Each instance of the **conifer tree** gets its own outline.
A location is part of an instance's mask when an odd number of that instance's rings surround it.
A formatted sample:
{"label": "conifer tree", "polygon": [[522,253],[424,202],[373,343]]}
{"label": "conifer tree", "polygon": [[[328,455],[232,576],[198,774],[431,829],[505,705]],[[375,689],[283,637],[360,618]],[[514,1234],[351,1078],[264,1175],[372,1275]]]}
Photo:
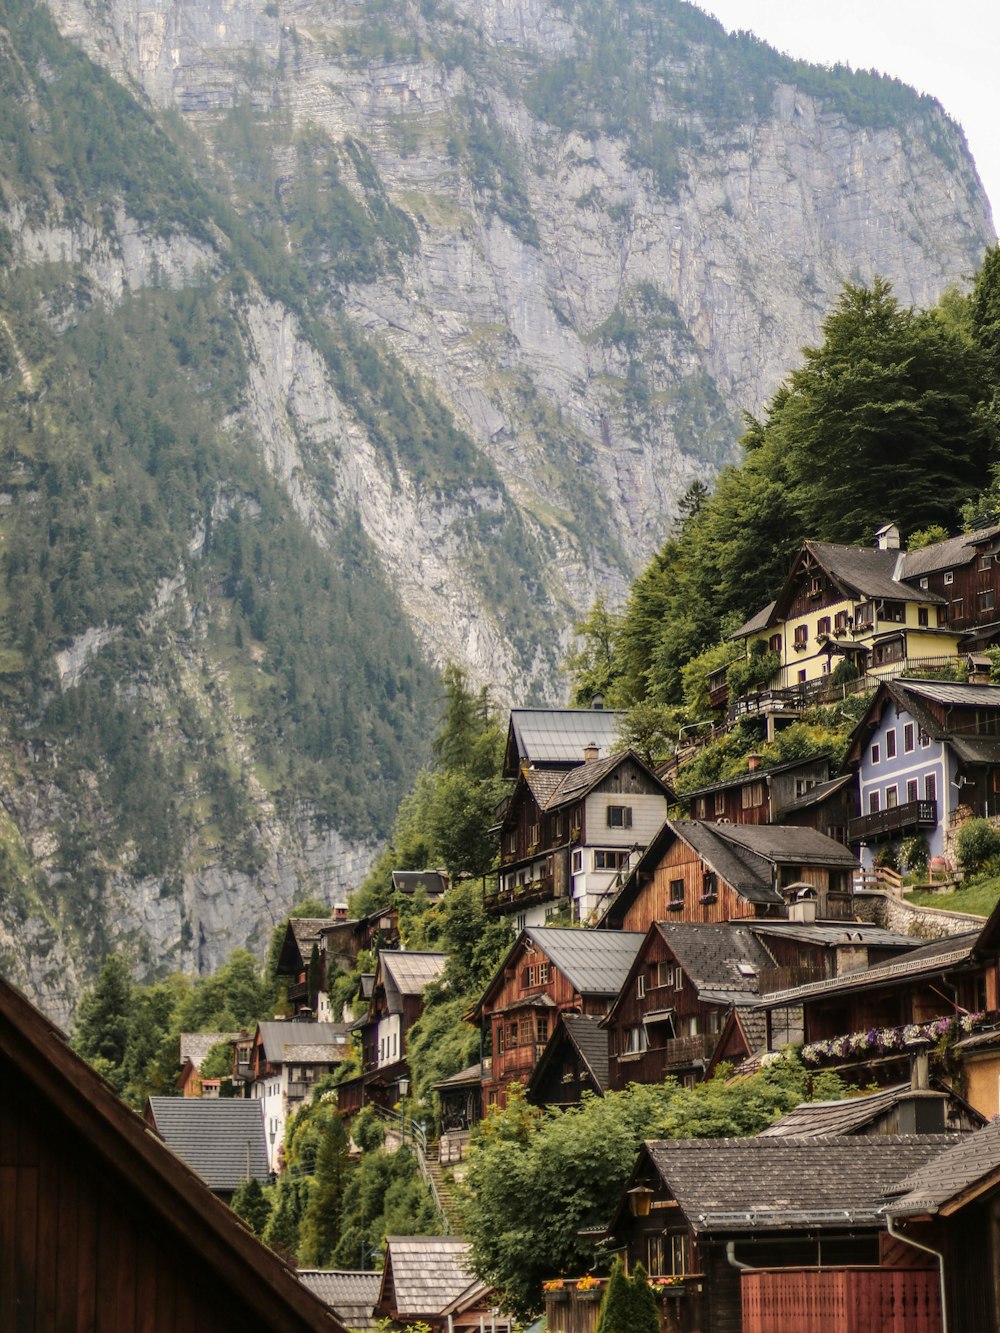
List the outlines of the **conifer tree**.
{"label": "conifer tree", "polygon": [[257,1179],[249,1176],[236,1190],[231,1201],[232,1211],[245,1221],[257,1237],[262,1236],[271,1214],[271,1205]]}

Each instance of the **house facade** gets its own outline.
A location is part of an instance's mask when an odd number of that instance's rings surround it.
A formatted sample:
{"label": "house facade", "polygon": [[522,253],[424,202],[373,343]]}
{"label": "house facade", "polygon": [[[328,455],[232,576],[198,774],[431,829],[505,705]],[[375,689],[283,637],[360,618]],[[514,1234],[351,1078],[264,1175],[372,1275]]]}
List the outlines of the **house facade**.
{"label": "house facade", "polygon": [[647,932],[621,990],[607,1016],[609,1084],[612,1090],[623,1090],[630,1083],[658,1083],[670,1075],[692,1085],[703,1076],[729,1010],[757,999],[760,971],[774,966],[774,959],[753,932],[745,926],[668,922],[654,922]]}
{"label": "house facade", "polygon": [[776,814],[830,779],[829,756],[820,755],[767,768],[761,766],[759,755],[750,755],[747,773],[687,792],[681,799],[692,818],[703,821],[745,824],[764,824],[777,821]]}
{"label": "house facade", "polygon": [[674,920],[721,924],[734,920],[761,917],[787,918],[789,902],[807,888],[814,892],[818,916],[825,918],[853,917],[853,875],[859,862],[845,846],[811,828],[781,825],[729,825],[690,820],[668,820],[601,916],[601,926],[610,929],[646,930],[653,920]]}
{"label": "house facade", "polygon": [[600,758],[594,746],[581,755],[579,764],[567,770],[525,768],[518,776],[513,793],[499,823],[500,869],[496,891],[486,894],[486,909],[492,913],[513,916],[516,928],[543,925],[562,909],[572,920],[587,923],[637,859],[664,822],[671,792],[631,750]]}
{"label": "house facade", "polygon": [[644,936],[640,933],[616,931],[602,932],[556,927],[528,928],[521,932],[473,1010],[467,1016],[468,1021],[479,1024],[484,1034],[484,1048],[492,1048],[492,1058],[483,1075],[483,1108],[504,1104],[507,1086],[514,1081],[527,1086],[555,1028],[557,1016],[563,1012],[604,1018],[619,992]]}
{"label": "house facade", "polygon": [[915,834],[925,838],[930,857],[947,857],[954,832],[968,817],[1000,815],[1000,687],[903,678],[881,684],[852,736],[846,761],[857,770],[860,813],[849,825],[848,837],[866,866],[871,866],[880,846]]}

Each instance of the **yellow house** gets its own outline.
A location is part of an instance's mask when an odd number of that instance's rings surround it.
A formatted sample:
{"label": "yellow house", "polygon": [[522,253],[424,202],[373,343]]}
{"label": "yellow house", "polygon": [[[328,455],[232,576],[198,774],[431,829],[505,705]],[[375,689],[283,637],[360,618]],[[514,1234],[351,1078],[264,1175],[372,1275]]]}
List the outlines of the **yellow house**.
{"label": "yellow house", "polygon": [[941,595],[902,581],[904,554],[899,549],[899,532],[893,524],[879,531],[874,549],[809,541],[801,548],[778,597],[731,636],[745,641],[747,654],[763,650],[777,654],[781,666],[767,684],[774,689],[808,685],[830,675],[842,660],[850,660],[860,673],[894,676],[904,669],[910,671],[943,666],[943,659],[955,657],[962,634],[947,625],[947,602]]}

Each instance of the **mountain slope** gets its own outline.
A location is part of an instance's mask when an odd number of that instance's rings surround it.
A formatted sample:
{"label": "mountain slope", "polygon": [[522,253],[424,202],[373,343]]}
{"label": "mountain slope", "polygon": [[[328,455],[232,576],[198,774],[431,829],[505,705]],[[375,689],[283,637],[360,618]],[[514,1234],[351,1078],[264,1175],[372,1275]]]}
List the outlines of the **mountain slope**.
{"label": "mountain slope", "polygon": [[961,134],[936,105],[889,81],[797,66],[681,4],[469,4],[229,0],[205,5],[59,0],[48,10],[27,0],[0,0],[0,529],[4,566],[0,667],[5,726],[0,762],[0,947],[4,965],[63,1017],[82,978],[108,944],[121,941],[148,970],[214,967],[235,943],[257,943],[293,900],[342,897],[364,870],[428,744],[436,665],[457,658],[506,698],[554,697],[571,621],[597,590],[619,591],[668,529],[683,490],[733,456],[740,410],[763,402],[846,279],[886,274],[902,299],[924,303],[975,266],[992,228]]}

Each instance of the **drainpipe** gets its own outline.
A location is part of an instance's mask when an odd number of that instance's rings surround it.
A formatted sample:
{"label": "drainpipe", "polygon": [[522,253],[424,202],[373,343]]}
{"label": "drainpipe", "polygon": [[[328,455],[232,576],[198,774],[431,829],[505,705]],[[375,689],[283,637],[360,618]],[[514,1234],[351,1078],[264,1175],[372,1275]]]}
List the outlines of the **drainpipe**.
{"label": "drainpipe", "polygon": [[892,1216],[887,1216],[887,1229],[890,1236],[933,1256],[937,1260],[939,1275],[941,1310],[941,1333],[948,1333],[948,1325],[944,1260],[943,1253],[901,1232],[894,1229]]}
{"label": "drainpipe", "polygon": [[[740,1271],[748,1271],[752,1269],[753,1265],[742,1262],[737,1259],[735,1255],[735,1241],[731,1240],[726,1242],[725,1255],[728,1264],[732,1267]],[[947,1329],[942,1332],[947,1333]]]}

